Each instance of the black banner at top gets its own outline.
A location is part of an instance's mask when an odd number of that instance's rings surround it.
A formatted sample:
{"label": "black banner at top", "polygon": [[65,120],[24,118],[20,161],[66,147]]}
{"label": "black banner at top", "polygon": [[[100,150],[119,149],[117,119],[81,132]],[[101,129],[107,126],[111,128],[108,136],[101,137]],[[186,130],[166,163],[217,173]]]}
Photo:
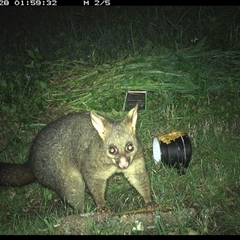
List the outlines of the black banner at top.
{"label": "black banner at top", "polygon": [[34,7],[48,7],[67,6],[89,6],[100,7],[121,6],[148,6],[159,5],[159,2],[156,0],[132,1],[134,0],[0,0],[0,4],[2,7],[7,6],[12,6],[25,7],[29,6]]}
{"label": "black banner at top", "polygon": [[125,0],[76,0],[78,1],[70,0],[58,0],[60,6],[68,5],[75,6],[94,6],[98,7],[105,6],[135,6],[154,5],[159,5],[159,1],[155,0],[145,0],[141,1]]}

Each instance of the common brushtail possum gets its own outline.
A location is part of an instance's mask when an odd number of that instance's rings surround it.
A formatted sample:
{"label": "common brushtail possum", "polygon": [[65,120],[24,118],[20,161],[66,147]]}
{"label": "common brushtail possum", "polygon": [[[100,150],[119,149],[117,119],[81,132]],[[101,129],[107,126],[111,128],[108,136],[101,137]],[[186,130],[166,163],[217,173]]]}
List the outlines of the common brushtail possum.
{"label": "common brushtail possum", "polygon": [[49,188],[54,190],[74,208],[80,212],[84,212],[84,199],[85,183],[93,197],[99,211],[108,211],[105,199],[105,192],[108,179],[115,173],[122,173],[135,188],[143,198],[148,209],[156,205],[152,201],[150,190],[150,183],[148,174],[145,167],[145,162],[142,149],[136,135],[136,126],[138,105],[132,108],[121,122],[113,121],[99,115],[93,111],[87,112],[71,113],[52,122],[44,127],[37,135],[33,141],[29,155],[29,160],[24,164],[14,164],[0,163],[0,185],[5,186],[21,186],[36,181]]}

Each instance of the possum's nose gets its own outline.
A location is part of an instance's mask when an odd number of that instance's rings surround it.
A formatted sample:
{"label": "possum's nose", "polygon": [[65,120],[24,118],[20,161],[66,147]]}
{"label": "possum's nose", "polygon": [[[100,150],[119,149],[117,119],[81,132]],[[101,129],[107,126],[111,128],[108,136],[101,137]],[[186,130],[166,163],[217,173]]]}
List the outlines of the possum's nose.
{"label": "possum's nose", "polygon": [[120,168],[124,169],[128,167],[129,163],[130,162],[128,162],[126,157],[121,157],[119,160],[119,164],[118,164]]}

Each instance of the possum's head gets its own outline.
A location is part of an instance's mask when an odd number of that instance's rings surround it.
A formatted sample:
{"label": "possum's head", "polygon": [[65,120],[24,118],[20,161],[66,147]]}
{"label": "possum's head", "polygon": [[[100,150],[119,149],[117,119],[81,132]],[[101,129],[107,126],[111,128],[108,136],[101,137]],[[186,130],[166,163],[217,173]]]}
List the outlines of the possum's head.
{"label": "possum's head", "polygon": [[90,113],[91,120],[94,127],[103,141],[106,149],[106,153],[107,157],[111,159],[113,163],[122,169],[126,169],[133,160],[138,148],[138,142],[135,134],[137,118],[137,114],[138,104],[132,109],[131,109],[125,117],[122,122],[114,122],[110,121],[94,112]]}

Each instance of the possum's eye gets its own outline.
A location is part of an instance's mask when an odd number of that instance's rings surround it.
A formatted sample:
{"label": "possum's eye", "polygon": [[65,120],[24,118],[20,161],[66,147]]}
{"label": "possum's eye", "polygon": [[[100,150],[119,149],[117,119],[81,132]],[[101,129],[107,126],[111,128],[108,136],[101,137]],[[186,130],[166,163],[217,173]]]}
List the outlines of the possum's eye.
{"label": "possum's eye", "polygon": [[125,149],[127,152],[132,152],[134,148],[132,143],[127,143]]}
{"label": "possum's eye", "polygon": [[118,150],[116,146],[110,146],[108,150],[110,154],[115,155],[113,154],[117,154]]}

